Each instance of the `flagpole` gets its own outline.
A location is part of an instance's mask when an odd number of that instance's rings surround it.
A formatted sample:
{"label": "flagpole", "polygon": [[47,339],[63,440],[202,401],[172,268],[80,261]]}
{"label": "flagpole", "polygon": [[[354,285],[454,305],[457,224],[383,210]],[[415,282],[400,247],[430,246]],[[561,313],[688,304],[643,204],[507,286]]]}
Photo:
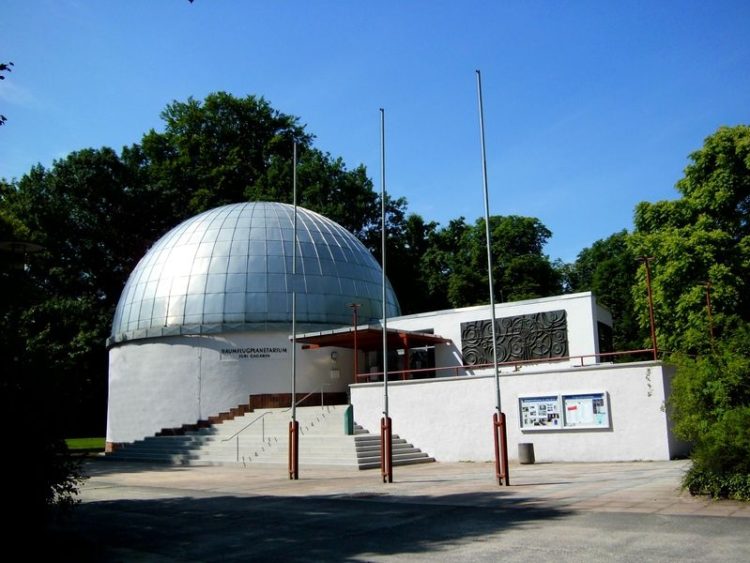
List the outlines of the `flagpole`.
{"label": "flagpole", "polygon": [[296,352],[297,348],[296,341],[296,300],[297,278],[297,179],[297,144],[294,140],[293,147],[293,235],[292,245],[293,249],[292,256],[292,289],[291,314],[292,318],[291,391],[292,404],[291,409],[291,419],[289,429],[289,477],[294,480],[298,479],[299,473],[299,424],[296,418]]}
{"label": "flagpole", "polygon": [[383,417],[381,421],[381,475],[384,482],[391,483],[393,479],[392,462],[392,423],[389,413],[388,380],[387,316],[386,267],[386,241],[387,237],[386,224],[386,190],[385,167],[385,124],[384,109],[380,108],[381,124],[381,248],[382,270],[382,321],[383,325],[382,338],[384,403]]}
{"label": "flagpole", "polygon": [[497,412],[493,417],[496,459],[496,472],[499,483],[504,479],[508,485],[507,439],[505,423],[505,416],[502,412],[497,351],[496,320],[492,263],[491,240],[486,154],[481,72],[476,70],[479,112],[480,140],[481,149],[485,223],[485,229],[491,321],[493,360]]}

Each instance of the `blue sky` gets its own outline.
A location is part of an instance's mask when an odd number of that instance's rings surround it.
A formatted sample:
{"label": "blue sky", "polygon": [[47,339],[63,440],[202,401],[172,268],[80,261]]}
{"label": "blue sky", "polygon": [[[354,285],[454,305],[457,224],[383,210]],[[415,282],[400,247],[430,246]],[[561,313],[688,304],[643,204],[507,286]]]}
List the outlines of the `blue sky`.
{"label": "blue sky", "polygon": [[159,114],[169,101],[201,98],[213,91],[262,95],[279,111],[299,116],[320,148],[342,158],[350,168],[363,163],[379,190],[379,107],[386,109],[388,193],[408,198],[408,210],[444,224],[461,215],[472,221],[483,214],[482,188],[475,69],[482,70],[491,213],[536,216],[554,233],[545,250],[551,257],[571,261],[583,247],[631,225],[636,203],[678,197],[674,187],[694,150],[720,125],[750,124],[750,2],[742,1],[411,1],[340,1],[140,0],[5,0],[1,6],[0,62],[14,61],[15,68],[0,85],[0,110],[9,120],[0,130],[0,178],[20,177],[36,162],[45,166],[79,148],[109,146],[117,149],[139,141],[145,131],[162,128]]}

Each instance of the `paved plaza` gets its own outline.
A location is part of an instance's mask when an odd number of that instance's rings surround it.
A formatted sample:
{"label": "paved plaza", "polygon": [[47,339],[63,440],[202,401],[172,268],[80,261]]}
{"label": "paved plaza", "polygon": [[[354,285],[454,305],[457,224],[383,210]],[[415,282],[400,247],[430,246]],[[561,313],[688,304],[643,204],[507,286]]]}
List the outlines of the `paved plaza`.
{"label": "paved plaza", "polygon": [[686,461],[578,464],[562,463],[511,466],[511,487],[498,486],[490,463],[440,463],[394,468],[394,484],[382,484],[378,471],[301,467],[299,481],[289,481],[285,467],[237,466],[187,467],[116,462],[94,459],[85,464],[90,477],[81,492],[81,504],[59,530],[67,539],[60,555],[75,561],[224,561],[257,560],[325,561],[538,561],[542,559],[558,561],[750,561],[750,504],[693,497],[679,489],[679,479],[689,465]]}

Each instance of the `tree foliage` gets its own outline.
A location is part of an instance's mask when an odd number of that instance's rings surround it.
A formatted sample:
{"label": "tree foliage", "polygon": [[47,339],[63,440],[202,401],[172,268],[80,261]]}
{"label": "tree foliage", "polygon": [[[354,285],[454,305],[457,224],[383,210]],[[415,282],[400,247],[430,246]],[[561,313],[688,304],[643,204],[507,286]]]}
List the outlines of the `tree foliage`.
{"label": "tree foliage", "polygon": [[[494,291],[498,302],[547,296],[561,293],[561,274],[543,253],[543,248],[552,233],[538,219],[518,216],[491,216],[490,223]],[[443,301],[451,307],[459,307],[489,302],[486,237],[485,220],[480,218],[472,225],[468,225],[463,218],[459,218],[435,233],[434,244],[424,253],[423,264],[428,290],[438,296],[444,296]]]}
{"label": "tree foliage", "polygon": [[[635,233],[629,242],[632,254],[653,256],[653,284],[658,339],[661,347],[672,353],[670,359],[679,366],[669,404],[678,435],[693,443],[693,465],[684,482],[691,492],[750,499],[750,298],[747,287],[750,264],[750,126],[724,127],[706,139],[703,147],[690,155],[691,161],[677,187],[682,196],[679,200],[639,204],[636,210]],[[642,268],[633,291],[634,296],[646,290]],[[645,306],[637,307],[642,326],[647,316]],[[706,298],[708,284],[711,309]]]}
{"label": "tree foliage", "polygon": [[[658,338],[661,347],[667,350],[697,353],[710,350],[710,330],[704,285],[708,280],[711,285],[712,321],[716,338],[731,334],[740,325],[750,320],[750,295],[746,284],[750,274],[750,225],[747,220],[750,209],[750,126],[740,126],[732,128],[723,127],[707,139],[703,147],[690,155],[691,161],[677,187],[683,197],[677,200],[638,204],[635,215],[635,232],[630,241],[630,250],[635,256],[653,256],[653,282]],[[640,322],[647,327],[648,312],[644,303],[635,298],[646,291],[644,271],[641,267],[633,293]]]}
{"label": "tree foliage", "polygon": [[[566,268],[565,276],[568,289],[575,292],[590,291],[597,297],[597,301],[610,309],[613,319],[613,341],[614,349],[620,351],[640,349],[649,335],[648,328],[639,326],[635,313],[633,287],[635,283],[638,264],[628,245],[629,233],[624,230],[605,239],[596,241],[592,246],[582,250],[574,263]],[[639,301],[646,301],[646,295],[637,295]]]}

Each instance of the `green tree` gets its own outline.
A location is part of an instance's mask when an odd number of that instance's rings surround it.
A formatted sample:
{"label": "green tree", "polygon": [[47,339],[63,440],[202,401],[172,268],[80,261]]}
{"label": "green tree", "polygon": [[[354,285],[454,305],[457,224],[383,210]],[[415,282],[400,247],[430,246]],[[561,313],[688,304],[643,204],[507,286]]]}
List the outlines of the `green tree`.
{"label": "green tree", "polygon": [[[492,246],[494,290],[498,301],[510,301],[558,294],[561,290],[561,276],[543,252],[543,248],[552,233],[538,219],[518,216],[491,216],[490,223]],[[423,261],[427,286],[434,293],[445,296],[445,300],[452,307],[460,307],[488,302],[486,237],[484,219],[477,220],[474,225],[468,225],[463,218],[459,218],[435,234],[432,245],[425,254]]]}
{"label": "green tree", "polygon": [[[640,349],[649,336],[649,332],[638,324],[634,307],[634,298],[632,289],[636,282],[638,263],[628,246],[629,233],[624,230],[605,239],[597,241],[591,246],[582,250],[573,264],[566,268],[565,275],[568,289],[575,292],[590,291],[597,297],[598,302],[609,308],[613,318],[613,344],[616,351]],[[639,300],[645,302],[646,294],[638,296]]]}
{"label": "green tree", "polygon": [[[312,146],[313,135],[307,134],[297,118],[275,110],[264,98],[253,96],[238,98],[223,91],[208,95],[203,101],[172,102],[161,114],[166,127],[160,132],[152,130],[144,136],[139,146],[132,147],[124,157],[129,162],[140,164],[148,191],[159,195],[158,209],[174,223],[216,206],[239,201],[265,201],[292,202],[292,155],[294,142],[298,147],[298,203],[337,222],[355,234],[372,249],[378,248],[373,240],[380,236],[380,203],[363,166],[348,170],[343,161]],[[389,215],[398,232],[407,204],[404,199],[390,199]]]}
{"label": "green tree", "polygon": [[443,308],[448,305],[440,299],[439,293],[432,292],[425,272],[424,261],[434,243],[435,234],[438,226],[437,222],[427,222],[420,216],[416,214],[411,214],[398,225],[398,230],[390,236],[387,260],[387,271],[388,277],[399,299],[403,314],[408,314],[433,310]]}
{"label": "green tree", "polygon": [[55,162],[49,170],[37,165],[3,198],[3,212],[23,222],[30,241],[45,248],[27,268],[28,281],[35,290],[35,297],[18,316],[15,329],[23,340],[27,360],[44,367],[45,379],[66,409],[67,416],[60,418],[60,426],[71,433],[83,432],[88,428],[102,428],[105,415],[107,356],[104,344],[110,325],[113,311],[128,275],[155,235],[142,216],[149,201],[134,182],[135,176],[111,149],[86,149]]}
{"label": "green tree", "polygon": [[[636,209],[635,232],[629,241],[632,254],[653,257],[653,284],[659,346],[672,353],[669,359],[679,366],[669,402],[677,434],[693,443],[692,466],[683,483],[693,492],[750,500],[750,310],[747,282],[750,270],[750,126],[723,127],[706,139],[703,147],[689,156],[691,161],[677,187],[682,196],[679,200],[639,204]],[[645,291],[644,271],[640,268],[633,296]],[[636,303],[640,321],[646,327],[647,313],[644,306]],[[705,281],[710,281],[712,311],[707,310]]]}
{"label": "green tree", "polygon": [[[704,147],[690,155],[691,162],[676,187],[683,196],[677,200],[638,204],[635,215],[635,231],[629,242],[632,255],[653,257],[653,285],[659,346],[669,351],[704,352],[710,349],[709,325],[704,283],[710,280],[713,329],[716,338],[731,334],[737,327],[750,320],[750,296],[746,288],[750,273],[750,225],[748,221],[750,206],[750,126],[738,126],[732,128],[722,127],[705,141]],[[642,326],[648,326],[648,313],[645,303],[636,297],[646,292],[644,268],[640,268],[634,290],[635,306]]]}

